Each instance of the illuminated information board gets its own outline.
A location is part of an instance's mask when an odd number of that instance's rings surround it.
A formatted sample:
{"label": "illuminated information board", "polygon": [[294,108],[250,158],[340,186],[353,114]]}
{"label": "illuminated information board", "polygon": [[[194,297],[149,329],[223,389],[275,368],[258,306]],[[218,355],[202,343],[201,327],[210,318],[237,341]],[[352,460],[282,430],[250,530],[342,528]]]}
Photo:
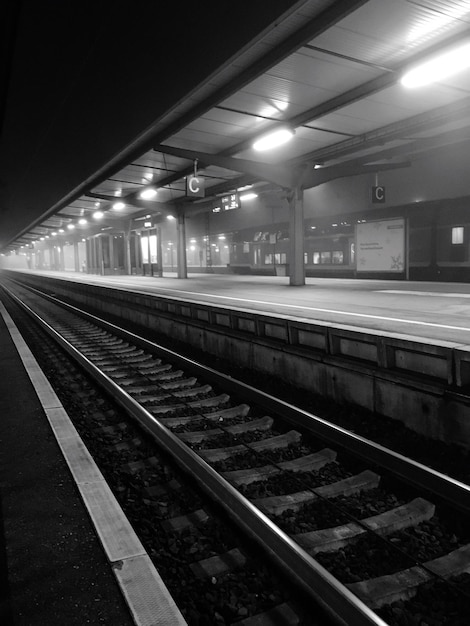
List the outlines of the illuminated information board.
{"label": "illuminated information board", "polygon": [[217,213],[221,212],[240,208],[240,199],[239,194],[235,193],[234,194],[230,194],[226,196],[221,197],[218,205],[212,209],[212,212]]}

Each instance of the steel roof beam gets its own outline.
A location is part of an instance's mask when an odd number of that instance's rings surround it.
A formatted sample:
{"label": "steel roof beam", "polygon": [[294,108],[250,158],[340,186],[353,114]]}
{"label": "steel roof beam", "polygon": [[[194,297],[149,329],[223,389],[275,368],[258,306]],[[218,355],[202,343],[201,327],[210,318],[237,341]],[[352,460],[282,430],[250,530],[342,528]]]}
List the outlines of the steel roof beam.
{"label": "steel roof beam", "polygon": [[210,154],[197,151],[163,145],[157,145],[154,149],[159,152],[191,160],[200,160],[206,163],[230,170],[253,175],[262,180],[266,180],[272,182],[277,182],[282,186],[287,187],[291,186],[289,172],[286,168],[244,159],[239,159],[228,156],[223,156],[219,154]]}
{"label": "steel roof beam", "polygon": [[470,117],[470,98],[466,97],[452,104],[446,105],[373,130],[352,139],[348,139],[333,145],[312,152],[292,161],[299,162],[306,160],[321,162],[349,154],[359,150],[366,149],[375,145],[381,145],[386,142],[394,139],[407,138],[407,135],[434,129],[438,126]]}
{"label": "steel roof beam", "polygon": [[[288,119],[277,121],[276,125],[285,125],[296,127],[304,125],[356,102],[395,84],[399,75],[408,67],[417,63],[450,44],[454,45],[459,41],[467,39],[470,35],[470,31],[466,31],[457,37],[450,38],[412,56],[407,61],[395,66],[383,74],[371,80],[317,105]],[[244,140],[220,153],[224,155],[233,155],[251,148],[252,139]]]}

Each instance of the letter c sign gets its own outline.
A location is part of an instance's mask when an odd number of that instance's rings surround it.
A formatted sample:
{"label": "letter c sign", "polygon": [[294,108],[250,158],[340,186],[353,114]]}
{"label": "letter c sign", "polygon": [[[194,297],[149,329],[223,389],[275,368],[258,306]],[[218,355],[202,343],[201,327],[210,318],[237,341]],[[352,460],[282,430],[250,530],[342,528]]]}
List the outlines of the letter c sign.
{"label": "letter c sign", "polygon": [[205,197],[204,184],[204,179],[199,176],[192,175],[186,177],[186,196],[191,197]]}
{"label": "letter c sign", "polygon": [[385,187],[383,186],[373,186],[372,189],[372,203],[385,203]]}

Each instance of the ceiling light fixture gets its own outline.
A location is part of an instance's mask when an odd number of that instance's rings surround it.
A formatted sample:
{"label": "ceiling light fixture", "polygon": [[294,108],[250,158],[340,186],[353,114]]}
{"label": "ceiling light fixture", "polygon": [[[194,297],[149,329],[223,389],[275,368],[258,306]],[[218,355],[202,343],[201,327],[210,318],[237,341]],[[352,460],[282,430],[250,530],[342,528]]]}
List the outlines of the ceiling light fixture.
{"label": "ceiling light fixture", "polygon": [[78,223],[81,225],[83,225],[87,224],[87,220],[83,218],[79,219]]}
{"label": "ceiling light fixture", "polygon": [[69,230],[73,230],[75,227],[76,226],[72,224],[68,224],[67,227]]}
{"label": "ceiling light fixture", "polygon": [[470,67],[470,42],[455,48],[445,51],[423,63],[412,68],[403,75],[400,81],[403,86],[411,88],[415,88],[437,82],[454,75]]}
{"label": "ceiling light fixture", "polygon": [[259,139],[253,144],[253,148],[257,151],[263,151],[277,147],[286,143],[294,136],[295,132],[293,129],[286,128],[282,128],[274,131],[264,136]]}
{"label": "ceiling light fixture", "polygon": [[254,193],[255,192],[252,192],[248,193],[240,195],[240,200],[243,201],[250,200],[258,197],[258,194]]}
{"label": "ceiling light fixture", "polygon": [[149,187],[141,192],[140,194],[140,198],[146,200],[150,200],[154,198],[157,194],[157,190],[153,187]]}
{"label": "ceiling light fixture", "polygon": [[101,211],[95,211],[93,214],[93,218],[96,219],[102,219],[104,215],[105,214]]}
{"label": "ceiling light fixture", "polygon": [[122,202],[116,202],[112,205],[113,207],[113,209],[118,210],[118,211],[124,209],[126,205]]}

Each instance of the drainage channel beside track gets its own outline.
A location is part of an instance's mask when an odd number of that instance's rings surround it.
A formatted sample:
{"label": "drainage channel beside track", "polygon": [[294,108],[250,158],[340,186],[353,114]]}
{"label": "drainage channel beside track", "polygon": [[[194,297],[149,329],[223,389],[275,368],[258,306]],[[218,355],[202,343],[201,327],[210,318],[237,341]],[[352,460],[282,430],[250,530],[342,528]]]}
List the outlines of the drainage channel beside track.
{"label": "drainage channel beside track", "polygon": [[[45,319],[47,331],[139,422],[146,434],[136,433],[134,425],[110,415],[110,424],[99,416],[89,443],[105,447],[98,454],[108,462],[113,455],[133,480],[116,488],[147,519],[154,517],[170,539],[164,563],[183,562],[193,579],[210,581],[205,596],[218,598],[209,624],[317,623],[283,593],[265,593],[272,583],[261,577],[263,602],[258,607],[236,604],[234,592],[223,602],[217,592],[218,584],[230,586],[230,577],[250,566],[250,551],[233,542],[234,532],[214,529],[212,509],[224,509],[231,525],[242,528],[259,558],[265,552],[300,589],[299,595],[309,594],[338,620],[348,624],[432,624],[437,615],[435,605],[428,617],[421,597],[423,592],[446,600],[440,609],[452,620],[438,623],[463,624],[470,621],[469,604],[470,538],[465,531],[465,516],[470,507],[470,488],[262,393],[95,318],[64,308],[25,289],[10,285],[27,306]],[[168,461],[160,460],[153,441],[204,489],[203,496],[188,493]],[[134,478],[143,477],[145,492],[136,491]],[[248,587],[255,586],[256,574],[246,575]],[[150,544],[154,541],[149,523],[144,531]],[[192,606],[185,613],[199,624]],[[161,550],[153,548],[159,571]],[[89,401],[87,392],[78,390],[84,404]],[[454,505],[461,510],[451,516],[447,510]],[[268,573],[272,566],[263,564],[259,570]],[[214,497],[216,506],[207,502]]]}

